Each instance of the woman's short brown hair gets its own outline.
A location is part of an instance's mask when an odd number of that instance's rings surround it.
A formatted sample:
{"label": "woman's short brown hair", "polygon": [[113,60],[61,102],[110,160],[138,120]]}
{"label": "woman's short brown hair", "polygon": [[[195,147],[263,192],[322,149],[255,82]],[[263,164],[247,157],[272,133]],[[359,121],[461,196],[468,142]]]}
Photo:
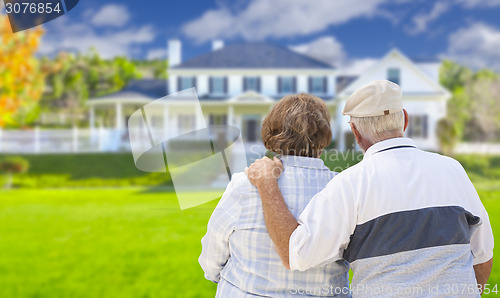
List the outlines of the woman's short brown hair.
{"label": "woman's short brown hair", "polygon": [[331,141],[332,136],[330,124],[330,114],[326,105],[323,100],[313,95],[303,93],[296,95],[288,95],[282,98],[272,109],[263,122],[261,134],[265,147],[269,150],[278,154],[303,156],[312,157],[319,157],[322,151]]}

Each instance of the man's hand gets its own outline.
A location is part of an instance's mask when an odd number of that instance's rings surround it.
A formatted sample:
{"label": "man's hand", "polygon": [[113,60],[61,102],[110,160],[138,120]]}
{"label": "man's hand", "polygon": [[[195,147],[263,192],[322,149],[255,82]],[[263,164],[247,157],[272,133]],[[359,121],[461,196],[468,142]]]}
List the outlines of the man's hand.
{"label": "man's hand", "polygon": [[250,182],[258,188],[269,184],[277,181],[283,170],[283,166],[280,160],[276,156],[272,160],[267,157],[263,157],[263,158],[256,160],[249,168],[245,168],[245,172]]}
{"label": "man's hand", "polygon": [[298,226],[298,222],[290,212],[279,189],[277,180],[283,170],[283,166],[280,160],[276,157],[272,160],[266,157],[255,161],[250,167],[244,170],[251,183],[256,186],[259,192],[262,202],[264,217],[268,232],[282,261],[283,265],[290,270],[289,259],[289,241],[292,234]]}

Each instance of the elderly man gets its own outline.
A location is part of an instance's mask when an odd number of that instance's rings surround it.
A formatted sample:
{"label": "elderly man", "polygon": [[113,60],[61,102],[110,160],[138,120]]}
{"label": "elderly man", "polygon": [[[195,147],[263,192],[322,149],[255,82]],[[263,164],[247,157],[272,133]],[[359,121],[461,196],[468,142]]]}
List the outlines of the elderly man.
{"label": "elderly man", "polygon": [[250,181],[257,187],[261,198],[266,226],[284,265],[291,270],[305,270],[326,261],[344,259],[350,262],[354,274],[351,289],[354,297],[423,296],[479,296],[490,274],[493,254],[493,236],[487,213],[465,171],[457,161],[440,155],[419,150],[413,141],[402,136],[408,124],[408,113],[402,108],[401,91],[398,85],[388,81],[375,81],[359,89],[348,99],[343,114],[351,116],[350,125],[359,146],[364,153],[364,159],[358,164],[344,171],[331,180],[324,189],[315,196],[296,220],[284,202],[278,186],[276,174],[282,167],[279,160],[264,158],[257,161],[246,171]]}

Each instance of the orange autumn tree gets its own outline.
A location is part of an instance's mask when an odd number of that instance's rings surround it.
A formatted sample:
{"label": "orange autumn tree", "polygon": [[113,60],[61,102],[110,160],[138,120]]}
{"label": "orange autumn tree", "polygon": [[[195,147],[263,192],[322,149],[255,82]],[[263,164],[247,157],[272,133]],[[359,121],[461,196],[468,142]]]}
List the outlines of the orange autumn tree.
{"label": "orange autumn tree", "polygon": [[0,127],[13,123],[15,115],[24,111],[29,111],[35,107],[42,94],[44,87],[44,77],[40,69],[39,62],[35,57],[43,31],[40,27],[16,33],[12,33],[7,16],[0,14]]}

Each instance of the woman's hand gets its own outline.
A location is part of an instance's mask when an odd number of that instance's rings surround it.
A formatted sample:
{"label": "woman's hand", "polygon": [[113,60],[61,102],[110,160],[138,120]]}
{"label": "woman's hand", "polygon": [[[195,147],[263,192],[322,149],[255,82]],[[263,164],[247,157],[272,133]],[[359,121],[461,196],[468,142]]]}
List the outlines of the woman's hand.
{"label": "woman's hand", "polygon": [[249,167],[245,168],[245,172],[250,182],[258,188],[264,187],[271,183],[275,183],[281,174],[283,170],[283,166],[280,160],[275,156],[272,160],[267,157],[265,157],[258,159]]}

